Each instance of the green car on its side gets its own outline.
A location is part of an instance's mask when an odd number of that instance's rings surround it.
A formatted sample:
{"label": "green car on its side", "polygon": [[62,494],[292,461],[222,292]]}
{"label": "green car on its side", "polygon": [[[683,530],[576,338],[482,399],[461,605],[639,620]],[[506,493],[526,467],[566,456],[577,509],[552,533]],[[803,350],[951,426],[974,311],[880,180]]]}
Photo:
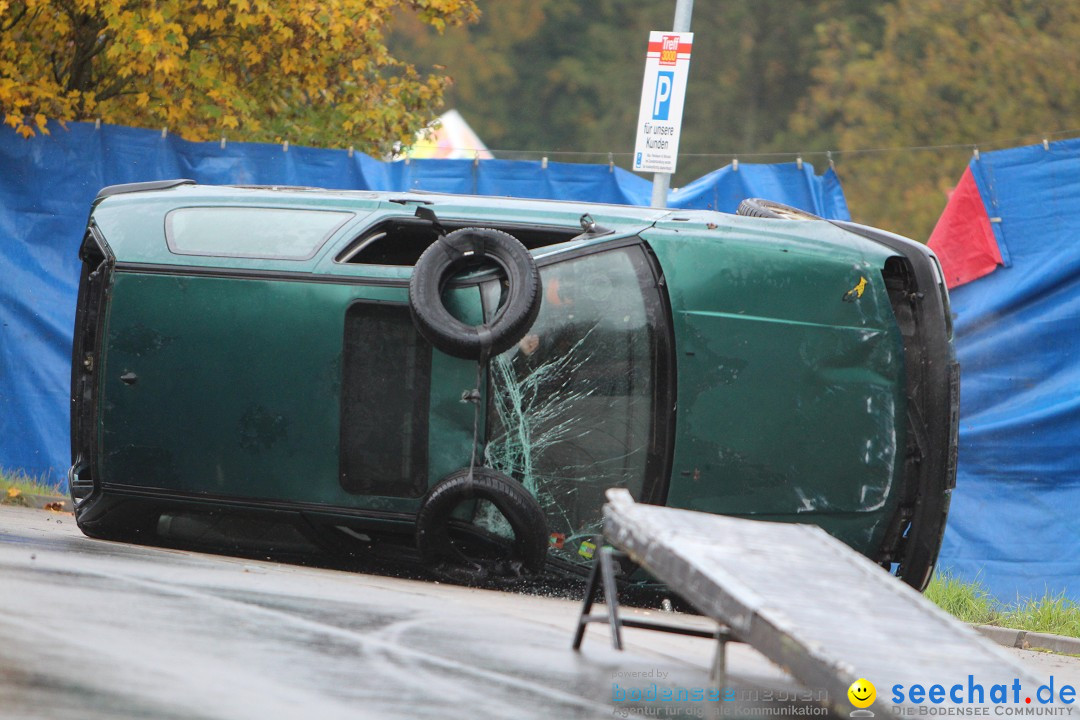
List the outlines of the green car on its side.
{"label": "green car on its side", "polygon": [[[923,245],[864,226],[826,221],[765,203],[747,204],[759,216],[452,195],[202,186],[176,181],[106,188],[93,206],[81,255],[83,262],[73,354],[71,487],[79,526],[91,536],[122,539],[149,537],[181,514],[285,518],[321,540],[410,545],[433,487],[475,461],[521,483],[543,511],[551,566],[581,563],[598,528],[604,489],[625,486],[640,501],[766,520],[814,523],[922,589],[936,561],[955,475],[958,372],[952,348],[948,300],[937,261]],[[418,258],[441,234],[464,228],[493,228],[517,237],[539,269],[539,315],[523,337],[485,363],[478,396],[464,403],[462,394],[478,385],[478,363],[436,350],[417,327],[409,286]],[[438,286],[442,304],[464,322],[478,325],[499,315],[506,279],[478,266]],[[454,514],[494,538],[507,535],[504,517],[482,501]]]}

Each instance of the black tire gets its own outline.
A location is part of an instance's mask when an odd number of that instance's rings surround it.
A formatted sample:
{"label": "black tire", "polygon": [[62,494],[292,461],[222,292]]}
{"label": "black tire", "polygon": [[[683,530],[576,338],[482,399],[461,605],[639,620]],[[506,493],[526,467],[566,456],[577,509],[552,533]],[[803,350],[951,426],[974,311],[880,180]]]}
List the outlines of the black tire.
{"label": "black tire", "polygon": [[774,219],[823,220],[821,217],[795,207],[772,201],[759,198],[749,198],[743,200],[738,207],[736,213],[738,215]]}
{"label": "black tire", "polygon": [[[519,482],[491,468],[476,468],[472,473],[466,468],[449,475],[432,488],[422,502],[416,521],[416,545],[423,563],[440,576],[458,582],[473,583],[486,581],[496,576],[519,578],[523,573],[539,573],[544,567],[549,539],[545,516],[538,502]],[[451,537],[451,529],[460,523],[452,518],[452,513],[462,503],[475,500],[488,500],[501,512],[513,529],[514,541],[503,548],[505,556],[493,561],[468,557],[455,544]]]}
{"label": "black tire", "polygon": [[[481,360],[509,349],[525,335],[537,317],[541,302],[541,287],[538,269],[529,251],[514,237],[498,230],[479,228],[463,228],[440,238],[425,250],[417,261],[409,286],[409,299],[413,320],[418,330],[434,347],[451,356],[472,360]],[[492,263],[499,266],[505,274],[508,285],[505,300],[490,322],[475,326],[467,325],[453,316],[443,305],[442,293],[451,278],[464,269]]]}
{"label": "black tire", "polygon": [[76,524],[85,535],[92,538],[109,541],[152,545],[157,543],[158,539],[156,530],[160,514],[156,512],[150,512],[144,516],[130,515],[120,518],[111,518],[90,522],[84,521],[76,512]]}
{"label": "black tire", "polygon": [[913,517],[903,547],[896,575],[919,592],[925,591],[933,574],[941,547],[951,499],[951,489],[944,491],[944,498],[933,504],[925,500],[916,503]]}

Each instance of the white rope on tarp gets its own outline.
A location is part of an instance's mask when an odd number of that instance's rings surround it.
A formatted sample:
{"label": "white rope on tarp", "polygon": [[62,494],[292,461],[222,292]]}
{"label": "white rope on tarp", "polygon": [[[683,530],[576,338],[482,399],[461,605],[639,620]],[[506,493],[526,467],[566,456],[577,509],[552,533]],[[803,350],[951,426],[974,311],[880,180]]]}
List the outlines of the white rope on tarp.
{"label": "white rope on tarp", "polygon": [[[830,168],[836,168],[837,157],[892,153],[941,152],[957,150],[970,151],[976,160],[980,159],[980,149],[1013,147],[1027,141],[1032,144],[1041,142],[1043,149],[1049,152],[1054,138],[1070,136],[1080,136],[1080,128],[1047,132],[1033,133],[1007,138],[982,141],[975,143],[951,143],[932,145],[915,145],[805,151],[792,151],[693,153],[680,152],[679,158],[726,160],[736,169],[740,158],[750,158],[767,160],[786,159],[793,160],[801,170],[805,158],[821,157],[826,160]],[[599,162],[606,162],[613,173],[616,158],[633,158],[633,152],[545,150],[494,148],[454,147],[448,149],[459,152],[473,153],[473,163],[477,165],[483,160],[480,156],[481,151],[512,156],[534,156],[540,160],[542,168],[546,169],[550,158],[597,158]],[[438,147],[429,143],[419,142],[409,146],[413,148]],[[93,119],[96,131],[102,128],[103,121],[101,117]],[[287,139],[281,143],[283,152],[288,152],[291,143]],[[227,138],[223,134],[220,139],[221,150],[227,147]],[[161,127],[161,138],[168,138],[168,127]],[[349,145],[347,149],[350,159],[355,153],[355,146]],[[407,155],[403,160],[408,164],[410,159]]]}
{"label": "white rope on tarp", "polygon": [[[1050,138],[1080,134],[1080,128],[1048,132],[1035,132],[1014,137],[972,142],[929,145],[913,145],[807,151],[773,151],[751,152],[746,151],[707,153],[680,153],[680,157],[730,159],[737,157],[746,158],[791,158],[797,161],[800,156],[804,158],[816,156],[835,161],[836,156],[886,153],[959,150],[970,151],[974,147],[1010,147],[1026,141],[1042,141],[1045,149],[1049,149]],[[490,152],[511,155],[535,156],[539,158],[564,157],[596,157],[610,160],[617,157],[632,158],[633,152],[544,150],[501,148],[484,148]],[[450,149],[463,152],[475,152],[478,148],[466,147],[455,147]],[[437,147],[428,143],[420,142],[410,146],[416,148]]]}

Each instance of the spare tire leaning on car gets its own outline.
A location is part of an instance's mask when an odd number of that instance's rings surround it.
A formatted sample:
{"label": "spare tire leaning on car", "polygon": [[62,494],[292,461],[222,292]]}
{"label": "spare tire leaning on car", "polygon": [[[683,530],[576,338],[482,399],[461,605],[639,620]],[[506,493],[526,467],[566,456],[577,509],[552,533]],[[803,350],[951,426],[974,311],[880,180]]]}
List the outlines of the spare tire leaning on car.
{"label": "spare tire leaning on car", "polygon": [[[516,480],[491,468],[478,467],[473,469],[465,468],[449,475],[432,487],[422,501],[416,522],[416,545],[423,563],[436,574],[446,579],[469,584],[498,579],[516,579],[526,574],[540,573],[545,563],[549,538],[545,515],[538,501]],[[468,524],[454,519],[453,513],[462,503],[487,500],[502,514],[512,529],[513,539],[509,546],[509,554],[494,560],[471,557],[463,552],[451,536],[452,525],[457,522],[460,528]],[[474,528],[478,535],[484,531]]]}
{"label": "spare tire leaning on car", "polygon": [[[483,228],[463,228],[442,236],[428,247],[417,261],[409,286],[409,300],[413,320],[420,334],[439,350],[454,357],[483,361],[510,348],[526,334],[538,315],[541,302],[541,286],[539,272],[533,258],[526,247],[510,234],[498,230]],[[489,263],[496,265],[505,273],[507,284],[506,297],[490,321],[476,326],[468,325],[452,315],[443,304],[442,294],[451,278],[467,269],[481,267]]]}
{"label": "spare tire leaning on car", "polygon": [[823,218],[801,209],[780,203],[760,198],[747,198],[740,203],[736,211],[736,215],[774,219],[813,220],[822,220]]}

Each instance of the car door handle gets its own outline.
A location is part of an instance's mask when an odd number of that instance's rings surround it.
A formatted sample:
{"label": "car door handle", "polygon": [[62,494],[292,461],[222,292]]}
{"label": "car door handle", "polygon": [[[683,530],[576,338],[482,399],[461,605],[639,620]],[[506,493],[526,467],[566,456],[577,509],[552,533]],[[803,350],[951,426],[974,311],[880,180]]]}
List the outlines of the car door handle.
{"label": "car door handle", "polygon": [[127,372],[120,376],[120,380],[125,384],[130,386],[136,384],[138,378],[136,374],[132,372]]}

